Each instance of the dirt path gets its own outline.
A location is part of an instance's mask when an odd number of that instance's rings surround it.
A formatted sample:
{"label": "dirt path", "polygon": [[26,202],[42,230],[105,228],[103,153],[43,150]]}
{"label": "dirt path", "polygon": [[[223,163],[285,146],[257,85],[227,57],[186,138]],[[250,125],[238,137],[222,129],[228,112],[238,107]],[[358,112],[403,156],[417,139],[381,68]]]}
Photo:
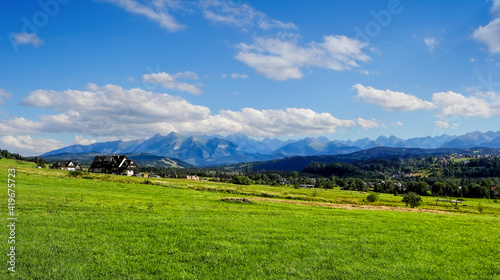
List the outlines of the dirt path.
{"label": "dirt path", "polygon": [[258,197],[252,197],[248,200],[259,201],[266,201],[283,203],[292,204],[302,205],[315,206],[335,208],[353,210],[369,210],[390,211],[413,212],[429,213],[442,214],[456,214],[445,211],[435,210],[415,208],[409,208],[386,206],[366,205],[346,204],[326,203],[289,200],[274,199]]}

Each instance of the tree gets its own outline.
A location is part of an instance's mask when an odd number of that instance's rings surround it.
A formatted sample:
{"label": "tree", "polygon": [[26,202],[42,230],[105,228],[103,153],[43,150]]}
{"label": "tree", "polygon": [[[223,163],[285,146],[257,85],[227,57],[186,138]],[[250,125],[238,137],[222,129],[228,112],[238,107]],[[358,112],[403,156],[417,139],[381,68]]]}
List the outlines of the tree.
{"label": "tree", "polygon": [[409,204],[411,208],[413,208],[418,207],[421,203],[421,197],[417,194],[413,192],[409,192],[403,196],[402,202],[405,202],[407,207],[408,207]]}
{"label": "tree", "polygon": [[44,159],[42,158],[41,157],[38,163],[38,166],[42,167],[40,168],[44,168],[46,167],[46,163]]}
{"label": "tree", "polygon": [[419,194],[422,195],[426,195],[428,190],[428,185],[427,183],[422,181],[417,181],[419,182],[415,182],[414,187],[415,191]]}
{"label": "tree", "polygon": [[367,201],[370,202],[374,202],[378,200],[378,194],[376,193],[370,193],[367,197]]}
{"label": "tree", "polygon": [[252,182],[248,177],[244,176],[235,176],[234,178],[233,176],[232,183],[235,184],[244,185],[248,185],[252,184]]}
{"label": "tree", "polygon": [[445,184],[441,182],[437,182],[432,185],[432,192],[434,196],[442,195],[443,194],[445,189],[446,189],[446,184]]}

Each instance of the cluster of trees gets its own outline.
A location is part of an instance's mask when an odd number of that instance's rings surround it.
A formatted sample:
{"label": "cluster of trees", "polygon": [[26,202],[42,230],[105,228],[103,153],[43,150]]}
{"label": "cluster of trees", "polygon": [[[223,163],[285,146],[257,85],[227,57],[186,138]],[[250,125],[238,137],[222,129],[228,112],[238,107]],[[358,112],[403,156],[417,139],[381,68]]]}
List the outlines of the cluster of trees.
{"label": "cluster of trees", "polygon": [[450,164],[443,168],[442,173],[442,177],[467,178],[473,178],[496,177],[500,177],[500,157],[489,157],[485,158],[472,159]]}
{"label": "cluster of trees", "polygon": [[30,159],[22,156],[19,154],[15,153],[11,153],[7,150],[2,150],[4,149],[0,150],[0,158],[13,159],[28,161],[30,161]]}
{"label": "cluster of trees", "polygon": [[31,162],[34,162],[39,166],[43,168],[45,168],[47,163],[46,162],[43,158],[33,157],[35,158],[27,157],[23,157],[22,155],[15,153],[11,153],[7,150],[0,149],[0,158],[13,159]]}
{"label": "cluster of trees", "polygon": [[[323,177],[317,180],[317,187],[329,188],[338,186],[345,190],[365,191],[369,188],[373,188],[374,192],[394,193],[407,193],[411,192],[419,195],[480,197],[498,197],[498,191],[500,184],[500,157],[488,157],[457,160],[447,160],[443,162],[437,157],[428,156],[419,158],[404,158],[378,159],[348,163],[314,163],[303,169],[302,172]],[[427,173],[428,176],[423,177],[407,176],[416,172]]]}
{"label": "cluster of trees", "polygon": [[353,176],[358,176],[363,174],[359,168],[351,164],[335,162],[331,163],[325,163],[313,162],[302,170],[303,173],[315,174],[327,177],[328,176],[348,177]]}
{"label": "cluster of trees", "polygon": [[[461,197],[487,197],[494,198],[499,196],[500,186],[500,157],[490,157],[449,160],[444,161],[440,158],[433,156],[427,156],[418,158],[381,158],[370,160],[363,160],[346,163],[335,162],[331,163],[312,163],[299,172],[275,171],[264,171],[256,172],[225,167],[193,168],[140,167],[141,172],[152,173],[163,177],[178,178],[184,178],[188,175],[196,175],[207,178],[211,181],[226,182],[245,185],[251,184],[274,185],[290,184],[297,187],[302,184],[314,184],[315,188],[331,189],[335,187],[339,187],[344,190],[365,192],[371,190],[381,193],[405,194],[410,192],[419,195],[450,196]],[[12,154],[5,150],[0,150],[0,157],[34,161],[40,166],[46,166],[43,158],[25,158],[18,154]],[[414,173],[426,175],[414,177]]]}

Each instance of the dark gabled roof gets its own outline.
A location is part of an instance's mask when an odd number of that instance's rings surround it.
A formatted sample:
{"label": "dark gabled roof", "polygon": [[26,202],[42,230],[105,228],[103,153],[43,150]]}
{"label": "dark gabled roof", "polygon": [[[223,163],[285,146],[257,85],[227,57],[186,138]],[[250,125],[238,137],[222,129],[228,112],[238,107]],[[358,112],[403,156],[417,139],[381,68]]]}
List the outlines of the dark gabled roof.
{"label": "dark gabled roof", "polygon": [[135,162],[124,155],[118,156],[120,155],[114,155],[112,156],[96,156],[90,167],[90,169],[100,169],[102,168],[111,170],[112,169],[135,170],[137,170],[137,166]]}
{"label": "dark gabled roof", "polygon": [[75,166],[79,163],[74,163],[71,161],[59,161],[55,163],[51,166],[54,168],[63,168],[73,166]]}

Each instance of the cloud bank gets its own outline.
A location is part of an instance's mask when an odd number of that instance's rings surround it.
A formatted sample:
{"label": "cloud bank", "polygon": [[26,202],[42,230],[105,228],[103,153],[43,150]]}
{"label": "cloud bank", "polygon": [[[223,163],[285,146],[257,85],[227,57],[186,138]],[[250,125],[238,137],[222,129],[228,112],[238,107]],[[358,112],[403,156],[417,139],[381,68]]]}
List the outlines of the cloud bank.
{"label": "cloud bank", "polygon": [[248,44],[242,43],[237,46],[239,51],[235,58],[253,68],[259,73],[271,79],[282,81],[290,79],[301,79],[303,76],[302,68],[316,67],[339,71],[348,70],[358,67],[360,62],[366,62],[371,59],[363,50],[369,46],[365,43],[345,36],[335,35],[324,36],[322,43],[310,42],[303,46],[299,45],[298,36],[285,36],[281,38],[270,38],[256,37],[253,44]]}
{"label": "cloud bank", "polygon": [[[215,114],[207,107],[192,104],[180,97],[157,93],[136,88],[127,89],[114,85],[107,85],[100,87],[94,84],[89,84],[86,90],[67,90],[63,91],[43,90],[35,90],[21,102],[22,105],[55,111],[57,114],[39,115],[37,122],[19,117],[4,122],[0,129],[0,136],[15,135],[25,135],[49,133],[86,135],[88,138],[104,140],[122,139],[127,140],[150,136],[156,133],[166,134],[172,131],[188,134],[221,134],[244,133],[249,136],[264,137],[335,133],[339,128],[347,128],[359,125],[364,128],[375,127],[373,120],[341,120],[328,113],[320,113],[304,108],[287,108],[283,110],[259,110],[252,108],[243,108],[239,111],[223,110]],[[74,141],[82,142],[93,141],[80,137]],[[18,129],[12,132],[13,127]]]}
{"label": "cloud bank", "polygon": [[499,37],[500,31],[500,0],[494,0],[493,5],[490,11],[493,16],[493,20],[488,23],[488,24],[484,26],[480,26],[472,33],[472,38],[487,45],[489,49],[489,52],[493,54],[500,53],[500,35]]}
{"label": "cloud bank", "polygon": [[422,109],[427,110],[435,108],[435,105],[431,102],[423,100],[413,95],[408,94],[401,92],[392,91],[387,89],[383,90],[376,89],[372,87],[366,87],[360,84],[355,84],[352,88],[358,92],[356,98],[363,101],[367,103],[374,104],[381,106],[384,110],[391,111],[409,111],[418,110]]}

